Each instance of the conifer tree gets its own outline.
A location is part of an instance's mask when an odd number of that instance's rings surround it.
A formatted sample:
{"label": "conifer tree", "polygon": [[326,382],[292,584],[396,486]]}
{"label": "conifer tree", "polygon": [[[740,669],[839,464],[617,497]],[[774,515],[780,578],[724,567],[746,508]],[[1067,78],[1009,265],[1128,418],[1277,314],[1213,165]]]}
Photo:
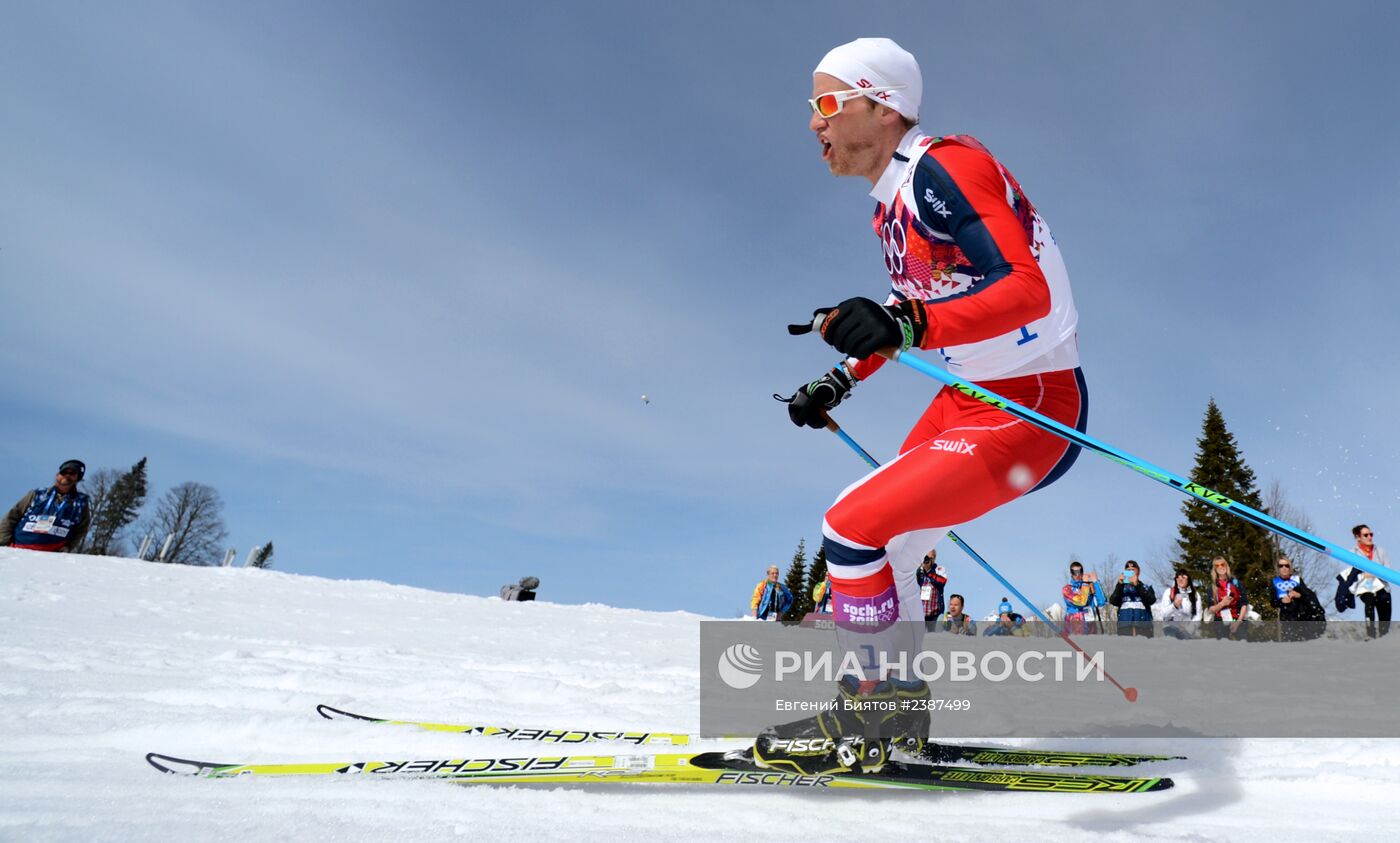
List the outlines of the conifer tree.
{"label": "conifer tree", "polygon": [[812,598],[818,585],[825,581],[827,574],[827,564],[824,545],[818,547],[808,574],[806,585],[806,592],[813,605],[813,611],[816,607],[816,601]]}
{"label": "conifer tree", "polygon": [[786,575],[785,584],[792,595],[792,604],[788,612],[783,615],[782,621],[800,621],[813,608],[810,592],[806,591],[807,570],[804,538],[800,540]]}
{"label": "conifer tree", "polygon": [[[1213,587],[1212,558],[1222,556],[1229,562],[1233,576],[1244,586],[1252,607],[1264,617],[1277,616],[1267,597],[1272,575],[1272,549],[1267,531],[1192,497],[1182,508],[1184,520],[1178,527],[1177,549],[1181,556],[1181,563],[1191,574],[1193,580],[1204,583],[1208,589]],[[1207,406],[1191,480],[1256,509],[1265,511],[1254,473],[1245,462],[1234,436],[1228,430],[1223,415],[1212,398]]]}
{"label": "conifer tree", "polygon": [[120,552],[119,542],[122,531],[136,520],[145,501],[148,490],[146,471],[147,457],[142,457],[130,470],[119,477],[112,483],[99,507],[95,507],[90,532],[83,552],[96,555],[108,555]]}
{"label": "conifer tree", "polygon": [[251,567],[260,568],[270,568],[273,555],[273,543],[270,539],[267,543],[257,548],[254,552],[249,564]]}

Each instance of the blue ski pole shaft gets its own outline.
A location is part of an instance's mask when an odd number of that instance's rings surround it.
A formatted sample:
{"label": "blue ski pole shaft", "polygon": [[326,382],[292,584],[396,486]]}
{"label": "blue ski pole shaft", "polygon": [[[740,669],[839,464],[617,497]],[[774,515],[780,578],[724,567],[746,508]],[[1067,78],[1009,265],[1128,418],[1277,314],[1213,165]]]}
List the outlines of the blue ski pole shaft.
{"label": "blue ski pole shaft", "polygon": [[[1013,594],[1032,612],[1087,661],[1092,661],[1087,653],[1071,638],[1065,629],[1057,625],[984,559],[953,531],[949,530],[947,534],[950,539]],[[828,416],[826,428],[834,433],[873,468],[878,468],[880,464],[851,437],[843,431],[837,423]],[[1139,694],[1135,687],[1124,687],[1105,670],[1102,675],[1121,691],[1129,702],[1135,702]]]}
{"label": "blue ski pole shaft", "polygon": [[1378,577],[1394,585],[1400,585],[1400,573],[1286,523],[1223,494],[1177,475],[967,381],[961,380],[946,371],[915,356],[890,349],[881,353],[962,393],[1116,462],[1241,519]]}
{"label": "blue ski pole shaft", "polygon": [[1003,585],[1042,621],[1048,625],[1059,636],[1064,637],[1064,631],[1059,625],[1055,623],[984,559],[968,545],[953,531],[949,529],[947,536],[956,544],[971,558]]}
{"label": "blue ski pole shaft", "polygon": [[[1069,635],[1066,629],[1055,624],[1018,590],[951,529],[946,535],[970,557],[1008,589],[1039,618],[1043,621],[1087,661],[1091,661],[1090,657]],[[1122,692],[1125,698],[1130,702],[1135,702],[1138,696],[1138,690],[1134,687],[1125,687],[1110,675],[1107,671],[1103,670],[1104,677]]]}
{"label": "blue ski pole shaft", "polygon": [[856,453],[869,465],[873,468],[879,468],[880,464],[867,452],[847,434],[845,433],[837,423],[828,416],[826,428],[835,434]]}

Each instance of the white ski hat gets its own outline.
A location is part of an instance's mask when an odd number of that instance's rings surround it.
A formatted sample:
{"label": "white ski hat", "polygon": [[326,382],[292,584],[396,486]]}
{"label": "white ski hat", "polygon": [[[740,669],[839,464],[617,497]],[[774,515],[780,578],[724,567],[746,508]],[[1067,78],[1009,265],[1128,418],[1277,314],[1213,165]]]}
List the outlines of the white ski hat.
{"label": "white ski hat", "polygon": [[860,38],[830,50],[814,70],[814,74],[823,73],[830,75],[856,88],[903,85],[903,89],[870,97],[898,111],[904,117],[918,122],[922,95],[922,77],[920,68],[914,57],[889,38]]}

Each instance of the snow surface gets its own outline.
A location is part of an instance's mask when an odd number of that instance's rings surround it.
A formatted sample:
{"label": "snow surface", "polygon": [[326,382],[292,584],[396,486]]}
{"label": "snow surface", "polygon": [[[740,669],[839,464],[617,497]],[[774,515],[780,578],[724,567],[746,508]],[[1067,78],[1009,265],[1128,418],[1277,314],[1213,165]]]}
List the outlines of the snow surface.
{"label": "snow surface", "polygon": [[698,727],[698,615],[516,602],[361,581],[340,581],[249,569],[200,568],[0,549],[0,840],[258,840],[637,839],[892,838],[960,839],[1253,840],[1385,839],[1400,832],[1400,740],[1136,740],[1024,741],[1023,745],[1188,754],[1191,760],[1153,766],[1178,781],[1172,792],[1118,796],[945,793],[864,794],[686,786],[455,786],[444,782],[325,779],[206,780],[160,775],[143,760],[148,751],[217,762],[437,758],[518,754],[520,743],[318,718],[313,707],[321,702],[377,716],[529,726],[695,731]]}

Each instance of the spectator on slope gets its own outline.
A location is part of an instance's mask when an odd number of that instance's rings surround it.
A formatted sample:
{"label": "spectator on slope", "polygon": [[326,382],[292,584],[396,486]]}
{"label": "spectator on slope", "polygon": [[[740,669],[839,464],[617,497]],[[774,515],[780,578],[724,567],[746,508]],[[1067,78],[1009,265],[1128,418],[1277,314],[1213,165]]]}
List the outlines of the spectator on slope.
{"label": "spectator on slope", "polygon": [[[1379,626],[1379,637],[1388,634],[1392,615],[1392,598],[1388,583],[1355,567],[1350,567],[1337,577],[1340,582],[1337,599],[1337,607],[1339,611],[1354,607],[1356,597],[1364,604],[1368,639],[1377,637],[1377,622]],[[1384,550],[1374,542],[1374,532],[1368,525],[1360,524],[1352,529],[1356,543],[1355,552],[1378,564],[1388,566],[1388,557]]]}
{"label": "spectator on slope", "polygon": [[964,613],[964,597],[959,594],[952,594],[948,601],[948,613],[941,626],[942,631],[960,635],[976,635],[975,622],[970,616]]}
{"label": "spectator on slope", "polygon": [[1277,575],[1271,580],[1270,603],[1279,609],[1279,628],[1280,640],[1287,641],[1312,640],[1325,633],[1325,613],[1314,591],[1305,584],[1300,577],[1293,572],[1291,560],[1281,556],[1276,565]]}
{"label": "spectator on slope", "polygon": [[1097,575],[1092,573],[1085,575],[1081,563],[1076,561],[1072,563],[1069,570],[1070,582],[1062,588],[1065,611],[1064,630],[1071,634],[1093,634],[1097,632],[1095,609],[1105,603],[1103,592],[1097,580]]}
{"label": "spectator on slope", "polygon": [[536,590],[539,586],[540,582],[538,578],[533,576],[526,576],[521,578],[518,584],[502,586],[500,595],[503,600],[508,601],[526,602],[536,600]]}
{"label": "spectator on slope", "polygon": [[1004,598],[999,605],[997,621],[989,626],[984,632],[982,636],[1004,636],[1029,637],[1029,630],[1024,627],[1024,617],[1014,611],[1008,599]]}
{"label": "spectator on slope", "polygon": [[781,616],[791,607],[793,598],[786,585],[778,581],[780,569],[775,565],[768,567],[766,579],[760,581],[754,590],[751,602],[753,617],[762,620],[780,620]]}
{"label": "spectator on slope", "polygon": [[34,489],[23,496],[0,522],[0,546],[11,546],[33,550],[65,552],[80,545],[90,526],[91,514],[88,496],[76,489],[85,474],[85,464],[78,460],[67,460],[59,468],[52,486],[47,489]]}
{"label": "spectator on slope", "polygon": [[1216,557],[1213,561],[1212,603],[1208,608],[1213,617],[1211,628],[1215,638],[1228,638],[1232,640],[1243,640],[1247,637],[1248,625],[1249,601],[1242,584],[1232,574],[1228,561],[1222,557]]}
{"label": "spectator on slope", "polygon": [[943,594],[947,581],[945,568],[936,565],[936,549],[930,549],[915,572],[919,589],[926,631],[935,631],[938,617],[944,612]]}
{"label": "spectator on slope", "polygon": [[824,580],[813,589],[813,594],[814,612],[822,614],[828,614],[832,613],[831,604],[832,595],[830,585],[830,575],[828,573]]}
{"label": "spectator on slope", "polygon": [[1184,568],[1178,568],[1175,572],[1174,581],[1166,593],[1164,603],[1159,604],[1161,619],[1164,623],[1163,633],[1179,639],[1189,639],[1196,636],[1204,609],[1203,602],[1192,585],[1190,575]]}
{"label": "spectator on slope", "polygon": [[1151,585],[1142,582],[1139,563],[1129,559],[1125,564],[1125,571],[1120,575],[1108,602],[1118,609],[1117,630],[1118,635],[1153,637],[1151,606],[1156,602],[1155,592]]}

